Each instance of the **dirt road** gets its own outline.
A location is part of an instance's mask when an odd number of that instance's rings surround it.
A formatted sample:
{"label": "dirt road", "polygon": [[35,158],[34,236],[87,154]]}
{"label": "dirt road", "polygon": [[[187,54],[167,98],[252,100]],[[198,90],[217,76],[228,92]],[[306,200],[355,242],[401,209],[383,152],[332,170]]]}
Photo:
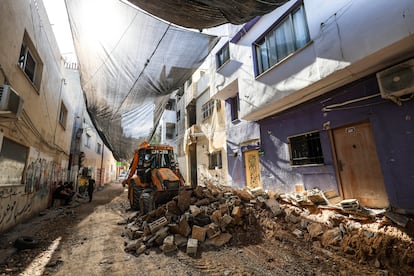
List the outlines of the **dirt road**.
{"label": "dirt road", "polygon": [[[387,271],[360,263],[356,263],[349,259],[320,248],[313,247],[311,243],[290,236],[285,239],[269,240],[263,237],[244,237],[244,243],[235,244],[215,250],[201,247],[196,257],[190,257],[183,251],[179,250],[167,255],[157,248],[150,248],[145,254],[135,256],[124,251],[125,238],[122,236],[125,226],[121,224],[134,214],[128,210],[126,193],[119,183],[113,183],[94,193],[94,200],[90,203],[82,199],[79,203],[69,207],[49,209],[25,224],[20,225],[0,238],[0,275],[128,275],[388,275]],[[17,250],[13,247],[13,241],[22,236],[32,236],[38,243],[33,249]]]}

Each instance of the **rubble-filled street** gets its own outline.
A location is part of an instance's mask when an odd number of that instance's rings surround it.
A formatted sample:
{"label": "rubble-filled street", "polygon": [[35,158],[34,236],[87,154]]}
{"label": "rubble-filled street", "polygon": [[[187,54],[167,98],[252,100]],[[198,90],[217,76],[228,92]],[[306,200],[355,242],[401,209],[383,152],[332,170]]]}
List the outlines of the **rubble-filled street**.
{"label": "rubble-filled street", "polygon": [[[79,198],[69,206],[48,209],[26,223],[19,225],[0,238],[0,275],[414,275],[414,245],[412,231],[412,219],[388,216],[383,214],[362,216],[363,212],[344,212],[343,208],[326,205],[299,204],[285,196],[266,193],[262,190],[234,190],[205,183],[194,189],[185,190],[172,200],[144,216],[138,212],[129,210],[126,193],[120,183],[111,183],[95,193],[93,201],[89,204],[86,199]],[[23,236],[27,248],[16,249],[16,241],[22,241]]]}

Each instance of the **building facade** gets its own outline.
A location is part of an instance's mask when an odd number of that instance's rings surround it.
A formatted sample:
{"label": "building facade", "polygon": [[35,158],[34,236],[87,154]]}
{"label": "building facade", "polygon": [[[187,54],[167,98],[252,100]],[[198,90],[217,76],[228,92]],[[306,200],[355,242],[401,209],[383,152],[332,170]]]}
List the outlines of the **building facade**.
{"label": "building facade", "polygon": [[2,39],[0,45],[0,172],[0,233],[7,230],[42,211],[50,205],[53,190],[58,182],[75,181],[78,171],[73,165],[72,151],[73,133],[77,133],[78,108],[83,98],[78,90],[74,89],[74,80],[79,86],[79,78],[73,79],[64,64],[42,1],[38,0],[22,1],[5,0],[0,6],[0,35]]}
{"label": "building facade", "polygon": [[[238,104],[238,118],[259,124],[260,134],[246,134],[241,163],[245,166],[244,171],[247,186],[258,186],[271,190],[283,192],[293,192],[296,184],[304,185],[306,189],[318,188],[325,191],[334,190],[343,198],[357,198],[365,207],[388,208],[405,213],[412,213],[414,209],[411,199],[414,195],[412,184],[414,177],[410,159],[414,152],[413,139],[414,125],[412,121],[414,106],[413,94],[414,90],[413,64],[414,48],[412,1],[379,1],[374,4],[365,2],[303,0],[289,2],[270,13],[246,24],[216,55],[219,60],[226,46],[229,52],[225,61],[215,71],[224,77],[221,89],[215,89],[211,96],[227,100],[229,108],[230,123],[237,122],[231,111]],[[229,175],[236,180],[235,171],[229,170]],[[227,127],[229,144],[231,130]],[[237,167],[235,161],[228,167]]]}

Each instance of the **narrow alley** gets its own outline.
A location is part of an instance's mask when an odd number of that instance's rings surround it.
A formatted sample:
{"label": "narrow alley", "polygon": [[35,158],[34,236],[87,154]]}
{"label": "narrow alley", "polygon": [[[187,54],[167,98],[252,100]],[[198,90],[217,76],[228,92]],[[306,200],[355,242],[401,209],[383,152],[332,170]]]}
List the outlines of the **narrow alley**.
{"label": "narrow alley", "polygon": [[1,0],[0,9],[0,276],[69,275],[192,275],[414,275],[414,40],[414,1],[282,0],[214,0]]}
{"label": "narrow alley", "polygon": [[[393,259],[386,263],[378,263],[386,257],[379,247],[378,252],[366,252],[367,259],[363,260],[355,254],[344,251],[339,244],[325,248],[317,245],[316,239],[305,239],[294,234],[292,225],[299,229],[301,223],[293,223],[288,208],[284,209],[283,214],[280,218],[269,216],[265,209],[259,208],[254,212],[258,223],[249,227],[241,227],[233,232],[233,239],[228,244],[218,247],[200,245],[196,255],[187,254],[185,247],[166,253],[158,247],[148,247],[141,255],[127,250],[130,241],[126,234],[127,228],[126,223],[133,224],[136,212],[128,211],[129,206],[124,188],[116,181],[97,191],[92,202],[80,198],[69,206],[49,208],[39,215],[2,236],[0,247],[0,275],[25,275],[29,276],[42,275],[407,275],[413,273],[412,263],[414,256],[408,252],[400,256],[400,260]],[[358,247],[357,243],[363,243],[364,239],[370,239],[369,233],[376,237],[374,243],[379,243],[392,248],[386,249],[389,253],[397,248],[401,252],[408,247],[413,248],[413,241],[408,242],[395,237],[391,239],[381,238],[380,234],[361,229],[364,238],[352,241],[351,246]],[[21,236],[31,237],[36,243],[32,248],[20,250],[14,248],[13,243]],[[399,231],[397,227],[388,224],[388,233]]]}

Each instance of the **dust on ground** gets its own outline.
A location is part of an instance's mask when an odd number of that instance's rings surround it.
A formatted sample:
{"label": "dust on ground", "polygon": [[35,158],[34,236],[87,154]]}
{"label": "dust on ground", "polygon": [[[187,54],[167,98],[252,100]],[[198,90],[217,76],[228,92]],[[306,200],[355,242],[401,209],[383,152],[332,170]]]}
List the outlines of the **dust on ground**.
{"label": "dust on ground", "polygon": [[[201,245],[196,256],[188,256],[184,250],[178,250],[165,255],[158,247],[149,248],[144,254],[137,256],[124,251],[126,241],[122,234],[125,229],[124,223],[134,214],[128,210],[129,206],[124,188],[118,183],[112,183],[105,186],[102,190],[95,192],[93,201],[89,203],[84,199],[79,199],[72,206],[48,209],[24,224],[19,225],[9,232],[0,237],[0,275],[165,275],[407,275],[413,272],[414,262],[412,248],[413,238],[394,225],[383,225],[379,222],[372,223],[371,231],[359,231],[360,235],[349,235],[336,247],[322,247],[313,240],[293,235],[298,225],[283,218],[268,217],[266,213],[259,213],[257,217],[262,226],[255,232],[240,233],[233,237],[235,241],[217,249],[208,248]],[[13,245],[14,241],[21,236],[32,236],[38,243],[33,249],[17,250]],[[376,234],[375,230],[380,230],[382,234]]]}

